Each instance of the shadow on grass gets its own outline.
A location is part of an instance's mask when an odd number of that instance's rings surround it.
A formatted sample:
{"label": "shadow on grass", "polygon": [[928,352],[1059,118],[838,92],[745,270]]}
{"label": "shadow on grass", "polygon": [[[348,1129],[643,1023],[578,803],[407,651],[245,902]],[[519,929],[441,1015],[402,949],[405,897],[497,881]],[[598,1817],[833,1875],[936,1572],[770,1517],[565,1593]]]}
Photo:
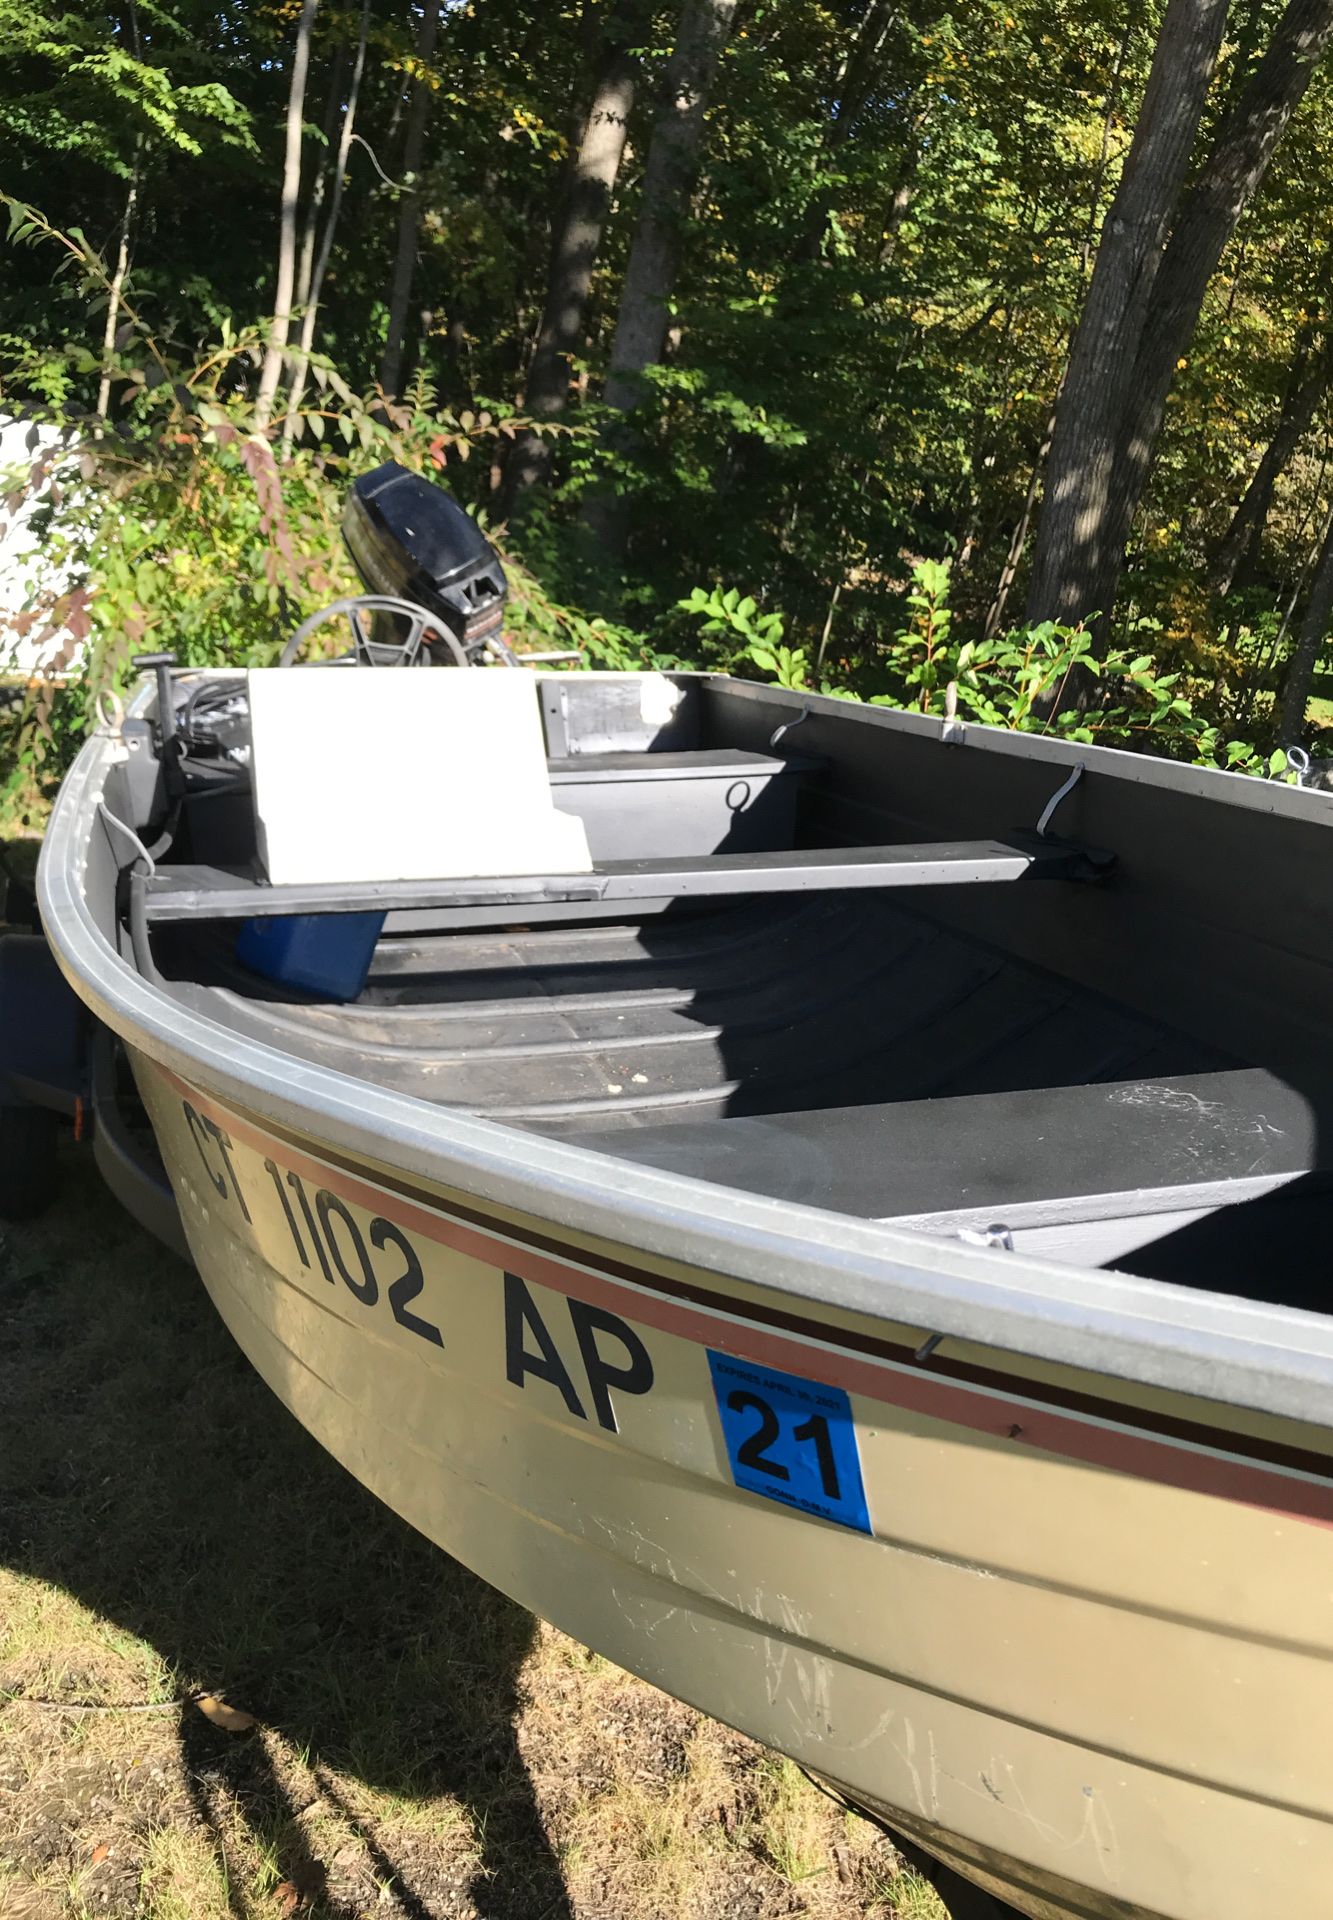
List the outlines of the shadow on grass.
{"label": "shadow on grass", "polygon": [[[261,1384],[217,1320],[197,1276],[157,1249],[109,1200],[85,1156],[68,1164],[66,1202],[37,1228],[5,1229],[0,1246],[0,1513],[0,1563],[65,1589],[80,1602],[152,1646],[174,1672],[180,1691],[218,1689],[305,1752],[325,1800],[358,1835],[380,1880],[394,1879],[399,1911],[426,1920],[436,1903],[383,1853],[379,1838],[330,1776],[350,1776],[406,1805],[449,1795],[467,1809],[476,1837],[469,1901],[492,1920],[568,1920],[569,1904],[515,1740],[519,1669],[532,1643],[534,1621],[391,1515],[319,1449]],[[328,1887],[283,1779],[260,1738],[226,1735],[190,1705],[182,1709],[179,1738],[194,1807],[226,1851],[213,1802],[220,1793],[269,1844],[276,1867],[326,1920],[349,1920],[365,1903],[346,1904]],[[249,1920],[244,1877],[227,1874],[233,1913]]]}

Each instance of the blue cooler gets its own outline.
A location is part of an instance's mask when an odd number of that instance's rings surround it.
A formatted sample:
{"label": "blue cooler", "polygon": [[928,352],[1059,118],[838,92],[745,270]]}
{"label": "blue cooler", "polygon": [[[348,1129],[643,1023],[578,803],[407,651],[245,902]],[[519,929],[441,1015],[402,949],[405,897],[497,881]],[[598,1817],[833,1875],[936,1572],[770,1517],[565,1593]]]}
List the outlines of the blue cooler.
{"label": "blue cooler", "polygon": [[355,1000],[363,989],[386,916],[382,912],[253,917],[242,924],[236,940],[236,957],[243,965],[271,980],[337,1001]]}

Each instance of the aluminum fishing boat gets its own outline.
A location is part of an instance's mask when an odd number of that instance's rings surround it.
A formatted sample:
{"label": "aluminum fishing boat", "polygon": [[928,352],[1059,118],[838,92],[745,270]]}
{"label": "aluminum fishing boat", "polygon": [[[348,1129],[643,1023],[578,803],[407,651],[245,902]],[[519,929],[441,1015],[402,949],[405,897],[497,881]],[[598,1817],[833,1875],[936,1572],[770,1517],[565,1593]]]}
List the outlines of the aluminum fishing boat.
{"label": "aluminum fishing boat", "polygon": [[[240,676],[153,664],[133,701],[88,740],[58,799],[39,871],[40,915],[60,969],[97,1021],[91,1087],[102,1166],[140,1216],[184,1241],[233,1336],[286,1405],[375,1494],[486,1579],[613,1660],[790,1756],[933,1860],[995,1914],[1212,1920],[1323,1913],[1333,1884],[1333,1330],[1322,1250],[1332,1228],[1333,798],[1284,786],[706,675],[512,670],[492,616],[502,585],[484,554],[463,577],[421,531],[444,496],[385,469],[358,486],[348,538],[379,600],[349,609],[354,647],[344,661]],[[130,1072],[166,1172],[158,1186],[134,1125]],[[485,671],[424,671],[485,655]]]}

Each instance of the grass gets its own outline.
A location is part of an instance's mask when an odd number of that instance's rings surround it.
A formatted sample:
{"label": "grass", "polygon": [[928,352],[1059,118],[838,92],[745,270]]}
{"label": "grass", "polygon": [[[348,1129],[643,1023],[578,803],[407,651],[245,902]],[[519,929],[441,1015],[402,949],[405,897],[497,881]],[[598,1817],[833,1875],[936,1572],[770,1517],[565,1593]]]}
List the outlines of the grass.
{"label": "grass", "polygon": [[[149,1242],[104,1193],[86,1152],[69,1150],[64,1202],[38,1226],[0,1232],[0,1909],[3,1920],[358,1920],[656,1920],[656,1916],[935,1920],[944,1912],[874,1828],[834,1806],[791,1766],[653,1689],[528,1616],[409,1530],[331,1462],[261,1386],[219,1325],[196,1278]],[[254,1715],[250,1731],[226,1732],[192,1703],[205,1690]]]}

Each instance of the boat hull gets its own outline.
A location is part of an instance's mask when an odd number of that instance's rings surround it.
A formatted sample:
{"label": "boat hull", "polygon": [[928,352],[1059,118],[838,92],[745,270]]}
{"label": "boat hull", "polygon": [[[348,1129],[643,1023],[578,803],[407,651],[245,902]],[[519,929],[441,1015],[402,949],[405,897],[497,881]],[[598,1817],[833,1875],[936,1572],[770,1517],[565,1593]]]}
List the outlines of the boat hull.
{"label": "boat hull", "polygon": [[[929,1331],[843,1306],[813,1307],[757,1280],[643,1255],[362,1158],[243,1110],[131,1049],[195,1262],[224,1321],[267,1383],[322,1444],[389,1506],[483,1578],[620,1664],[804,1764],[852,1800],[1027,1914],[1212,1920],[1319,1911],[1333,1878],[1333,1795],[1324,1732],[1333,1715],[1333,1479],[1312,1427],[953,1340],[927,1352]],[[804,1479],[786,1415],[803,1394],[809,1409]],[[766,1394],[785,1426],[781,1443],[759,1433]]]}

